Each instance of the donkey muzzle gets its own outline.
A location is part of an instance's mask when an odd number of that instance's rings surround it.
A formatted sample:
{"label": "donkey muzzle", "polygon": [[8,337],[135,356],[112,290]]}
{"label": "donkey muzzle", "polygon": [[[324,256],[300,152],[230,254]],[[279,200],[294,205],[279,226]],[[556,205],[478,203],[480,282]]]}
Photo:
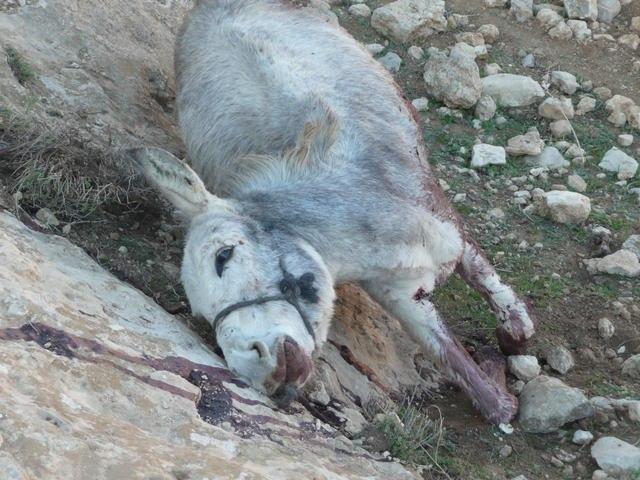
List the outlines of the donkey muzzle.
{"label": "donkey muzzle", "polygon": [[287,336],[281,339],[276,347],[277,365],[275,370],[270,380],[274,384],[278,385],[272,397],[279,406],[285,406],[292,402],[297,396],[297,388],[303,385],[309,377],[313,368],[313,363],[311,358],[292,338]]}

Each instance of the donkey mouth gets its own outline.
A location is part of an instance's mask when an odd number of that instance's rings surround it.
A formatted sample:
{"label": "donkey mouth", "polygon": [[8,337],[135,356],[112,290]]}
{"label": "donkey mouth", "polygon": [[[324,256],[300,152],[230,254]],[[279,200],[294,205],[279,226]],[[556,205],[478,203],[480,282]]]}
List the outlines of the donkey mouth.
{"label": "donkey mouth", "polygon": [[304,384],[310,375],[313,367],[312,360],[299,346],[294,340],[286,336],[277,348],[277,366],[272,378],[275,384],[279,385],[272,396],[272,398],[279,407],[286,407],[298,397],[298,387]]}

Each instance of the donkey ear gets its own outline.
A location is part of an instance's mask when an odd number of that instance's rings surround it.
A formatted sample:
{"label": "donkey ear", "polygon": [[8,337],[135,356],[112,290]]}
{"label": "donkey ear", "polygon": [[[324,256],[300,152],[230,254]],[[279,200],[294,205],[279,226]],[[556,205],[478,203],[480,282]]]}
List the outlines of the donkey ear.
{"label": "donkey ear", "polygon": [[170,201],[177,210],[186,217],[191,218],[205,211],[212,202],[221,201],[208,192],[200,177],[185,163],[170,153],[160,148],[138,147],[124,150],[124,157],[130,160],[134,165],[137,171],[141,173],[151,185]]}

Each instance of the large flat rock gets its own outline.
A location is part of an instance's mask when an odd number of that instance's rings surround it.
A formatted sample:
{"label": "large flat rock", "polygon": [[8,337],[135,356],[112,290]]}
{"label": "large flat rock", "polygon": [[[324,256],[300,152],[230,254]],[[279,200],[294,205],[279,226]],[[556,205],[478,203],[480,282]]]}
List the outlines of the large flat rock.
{"label": "large flat rock", "polygon": [[[372,458],[340,433],[355,431],[344,412],[399,397],[408,388],[437,389],[439,377],[428,366],[416,368],[419,350],[397,323],[356,286],[340,286],[335,319],[327,342],[315,361],[315,374],[306,388],[305,399],[313,415],[299,402],[286,412],[277,410],[270,400],[231,377],[225,366],[200,337],[139,292],[114,278],[68,241],[30,231],[10,216],[0,212],[0,463],[0,470],[20,479],[209,478],[299,478],[414,478],[404,468]],[[142,143],[181,150],[174,115],[173,55],[175,36],[194,0],[116,0],[105,2],[94,0],[27,0],[0,12],[1,45],[15,48],[36,74],[29,85],[22,85],[5,62],[0,62],[0,105],[17,115],[28,115],[31,125],[72,132],[76,140],[110,156],[119,146]],[[328,426],[316,417],[335,422]]]}
{"label": "large flat rock", "polygon": [[[0,40],[3,45],[14,47],[35,72],[35,78],[29,86],[22,86],[11,72],[6,62],[0,62],[0,105],[19,115],[28,112],[30,123],[44,124],[55,133],[57,128],[72,129],[74,137],[93,146],[108,158],[119,146],[143,143],[177,150],[181,148],[174,121],[173,100],[174,91],[173,58],[175,36],[194,0],[114,0],[109,2],[65,0],[56,1],[30,0],[23,5],[16,1],[7,12],[0,12]],[[308,389],[325,389],[331,398],[350,408],[387,397],[391,393],[399,393],[409,386],[433,389],[437,387],[437,376],[418,372],[414,359],[419,350],[394,319],[390,318],[359,289],[353,286],[340,287],[335,321],[327,344],[316,364],[316,377]],[[29,100],[37,97],[45,100],[36,102]]]}
{"label": "large flat rock", "polygon": [[7,212],[0,212],[0,434],[3,440],[0,452],[0,470],[17,479],[138,479],[201,478],[232,479],[242,478],[405,479],[417,477],[397,464],[377,461],[329,426],[315,419],[298,403],[286,412],[277,410],[269,400],[230,376],[222,361],[193,332],[138,291],[104,271],[84,253],[64,239],[31,231]]}
{"label": "large flat rock", "polygon": [[597,440],[591,448],[591,452],[592,456],[603,470],[609,474],[622,478],[635,478],[640,470],[640,448],[615,437],[607,436]]}
{"label": "large flat rock", "polygon": [[39,0],[26,2],[14,2],[14,8],[8,12],[0,12],[0,39],[3,48],[13,47],[34,72],[34,80],[28,85],[20,85],[6,62],[0,62],[0,101],[3,107],[17,114],[26,114],[52,128],[77,128],[79,139],[101,147],[126,144],[144,139],[149,144],[176,148],[178,135],[174,123],[173,103],[175,90],[173,79],[173,50],[175,37],[185,15],[193,4],[193,0],[146,1],[138,0],[111,0],[107,2],[96,0],[60,0],[52,1]]}

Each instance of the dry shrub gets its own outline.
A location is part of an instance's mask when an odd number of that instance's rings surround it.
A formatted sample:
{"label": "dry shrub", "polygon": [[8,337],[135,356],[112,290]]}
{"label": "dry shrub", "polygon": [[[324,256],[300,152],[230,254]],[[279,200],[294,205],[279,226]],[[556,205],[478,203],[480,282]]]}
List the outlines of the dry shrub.
{"label": "dry shrub", "polygon": [[132,198],[144,193],[144,189],[133,181],[135,176],[130,167],[123,165],[117,152],[111,149],[103,149],[82,141],[78,132],[70,128],[52,128],[33,123],[5,112],[0,112],[0,172],[5,178],[12,193],[21,192],[23,206],[34,210],[46,207],[69,221],[76,221],[89,216],[101,207],[109,205],[129,205]]}

